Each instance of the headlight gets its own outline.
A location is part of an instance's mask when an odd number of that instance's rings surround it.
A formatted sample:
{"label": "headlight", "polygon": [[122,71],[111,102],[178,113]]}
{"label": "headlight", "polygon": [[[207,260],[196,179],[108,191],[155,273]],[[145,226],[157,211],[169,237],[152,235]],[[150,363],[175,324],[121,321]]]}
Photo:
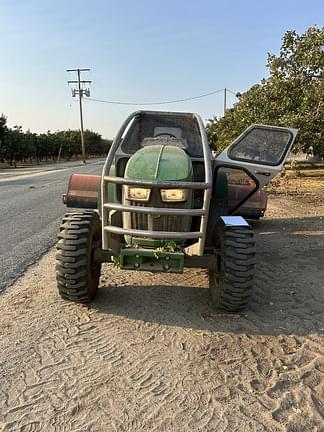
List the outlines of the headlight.
{"label": "headlight", "polygon": [[167,202],[183,202],[187,200],[187,194],[188,196],[187,190],[183,189],[161,189],[161,197],[162,201]]}
{"label": "headlight", "polygon": [[150,196],[151,189],[147,188],[135,187],[126,187],[126,197],[128,200],[143,201],[148,201]]}

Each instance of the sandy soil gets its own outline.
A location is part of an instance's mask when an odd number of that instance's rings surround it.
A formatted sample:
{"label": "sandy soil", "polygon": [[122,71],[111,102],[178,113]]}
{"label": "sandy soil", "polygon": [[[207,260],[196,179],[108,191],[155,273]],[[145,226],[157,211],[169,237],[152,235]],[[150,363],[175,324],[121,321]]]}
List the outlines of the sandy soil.
{"label": "sandy soil", "polygon": [[271,197],[266,219],[253,224],[257,233],[258,261],[255,291],[249,307],[242,315],[225,315],[214,312],[209,303],[206,273],[201,270],[190,270],[181,275],[153,275],[149,273],[128,273],[117,270],[110,265],[104,267],[101,286],[96,301],[89,307],[63,302],[56,292],[54,268],[54,250],[46,255],[0,298],[1,317],[0,366],[0,430],[29,432],[44,431],[215,431],[219,432],[284,431],[294,432],[323,431],[324,401],[323,303],[324,297],[324,203],[307,196],[301,199],[280,195]]}

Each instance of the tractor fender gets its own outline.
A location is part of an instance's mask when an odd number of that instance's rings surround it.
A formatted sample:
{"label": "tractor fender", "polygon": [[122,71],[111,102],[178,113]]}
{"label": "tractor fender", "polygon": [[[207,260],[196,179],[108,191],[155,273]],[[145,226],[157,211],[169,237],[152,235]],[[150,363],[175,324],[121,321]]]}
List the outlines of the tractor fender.
{"label": "tractor fender", "polygon": [[100,185],[101,177],[96,175],[75,174],[71,175],[69,180],[67,192],[62,195],[63,202],[67,207],[82,208],[86,208],[97,209],[98,205],[98,197]]}

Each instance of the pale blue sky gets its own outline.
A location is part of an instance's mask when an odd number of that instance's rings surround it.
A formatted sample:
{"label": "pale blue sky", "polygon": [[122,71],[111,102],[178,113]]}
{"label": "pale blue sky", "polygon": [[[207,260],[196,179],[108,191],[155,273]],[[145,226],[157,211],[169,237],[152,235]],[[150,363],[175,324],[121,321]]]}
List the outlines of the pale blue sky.
{"label": "pale blue sky", "polygon": [[[36,132],[79,127],[78,106],[67,85],[68,76],[65,69],[77,67],[90,67],[92,72],[82,77],[93,80],[90,93],[93,98],[137,102],[167,100],[189,97],[226,87],[234,91],[244,91],[267,75],[267,51],[278,53],[284,31],[294,29],[301,34],[311,25],[323,26],[324,2],[319,0],[226,1],[208,0],[202,1],[94,0],[90,1],[76,0],[0,0],[0,30],[1,52],[0,83],[0,111],[8,115],[8,125],[19,124]],[[113,137],[126,115],[138,108],[87,102],[84,106],[85,127],[97,131],[107,138]],[[198,112],[205,119],[222,114],[223,105],[222,94],[217,94],[203,99],[157,107],[145,106],[141,108]],[[236,99],[230,94],[228,98],[229,106]]]}

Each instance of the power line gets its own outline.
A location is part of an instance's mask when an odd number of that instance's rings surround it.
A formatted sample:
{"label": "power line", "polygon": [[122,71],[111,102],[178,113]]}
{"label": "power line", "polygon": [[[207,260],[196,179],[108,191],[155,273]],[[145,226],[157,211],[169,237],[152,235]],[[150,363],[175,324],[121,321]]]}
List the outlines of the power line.
{"label": "power line", "polygon": [[232,94],[236,97],[237,93],[238,92],[233,92],[233,91],[227,88],[226,90]]}
{"label": "power line", "polygon": [[[224,89],[221,89],[217,90],[206,93],[196,96],[179,99],[171,100],[167,101],[149,102],[127,102],[117,101],[98,99],[91,98],[87,98],[86,101],[98,102],[103,103],[121,105],[130,105],[134,106],[139,105],[161,105],[189,101],[198,99],[210,96],[224,91]],[[227,90],[229,91],[234,94],[236,94],[228,89]]]}

